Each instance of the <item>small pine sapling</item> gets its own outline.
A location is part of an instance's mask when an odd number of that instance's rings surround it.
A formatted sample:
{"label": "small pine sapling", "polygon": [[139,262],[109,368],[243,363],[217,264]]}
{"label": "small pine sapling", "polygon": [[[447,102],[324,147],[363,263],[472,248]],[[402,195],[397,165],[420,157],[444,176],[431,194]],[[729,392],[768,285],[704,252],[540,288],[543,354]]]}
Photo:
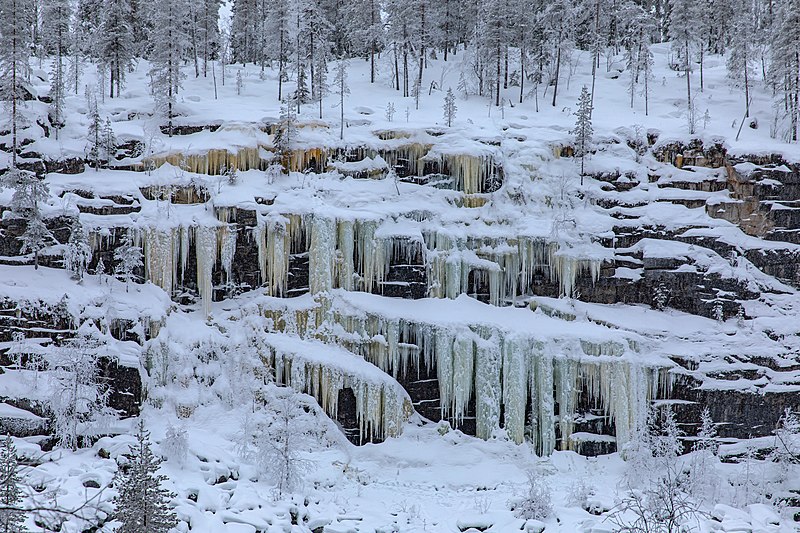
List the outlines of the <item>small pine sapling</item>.
{"label": "small pine sapling", "polygon": [[242,71],[240,68],[238,71],[237,69],[236,80],[236,86],[237,96],[241,96],[244,86],[244,84],[242,75]]}
{"label": "small pine sapling", "polygon": [[580,172],[581,174],[581,185],[583,185],[585,170],[585,160],[587,155],[591,149],[593,130],[592,121],[592,111],[591,96],[586,86],[583,86],[578,103],[578,108],[575,112],[576,120],[575,126],[571,132],[575,137],[575,156],[580,158],[581,164]]}
{"label": "small pine sapling", "polygon": [[393,122],[393,118],[395,114],[395,107],[393,103],[394,102],[389,102],[386,107],[385,110],[385,117],[388,122]]}
{"label": "small pine sapling", "polygon": [[72,278],[78,281],[81,281],[91,260],[91,251],[86,234],[79,218],[74,221],[71,227],[71,231],[64,257],[64,267],[72,273]]}
{"label": "small pine sapling", "polygon": [[0,448],[0,533],[20,533],[24,532],[25,513],[21,508],[22,497],[21,482],[19,474],[19,462],[16,449],[10,436],[6,436]]}
{"label": "small pine sapling", "polygon": [[142,251],[134,242],[132,231],[128,231],[121,246],[117,247],[114,252],[114,261],[116,262],[115,273],[120,280],[126,283],[126,293],[129,289],[128,285],[133,278],[134,279],[136,271],[142,268],[143,262]]}
{"label": "small pine sapling", "polygon": [[120,533],[167,533],[178,524],[175,514],[169,507],[169,501],[176,496],[160,485],[169,478],[157,473],[163,460],[152,453],[149,434],[144,427],[144,423],[140,420],[137,428],[136,443],[125,457],[130,461],[126,469],[120,468],[116,480],[118,494],[114,501],[116,505],[116,520],[122,524],[116,531]]}
{"label": "small pine sapling", "polygon": [[446,122],[448,127],[452,127],[452,123],[455,118],[457,107],[455,103],[455,96],[451,88],[448,88],[447,94],[446,94],[443,107],[444,114],[444,118]]}

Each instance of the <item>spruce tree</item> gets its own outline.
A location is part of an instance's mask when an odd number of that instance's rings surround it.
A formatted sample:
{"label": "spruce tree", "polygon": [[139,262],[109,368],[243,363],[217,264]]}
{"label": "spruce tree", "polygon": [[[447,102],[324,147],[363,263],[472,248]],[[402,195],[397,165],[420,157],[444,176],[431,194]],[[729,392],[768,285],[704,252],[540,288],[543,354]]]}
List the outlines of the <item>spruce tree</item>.
{"label": "spruce tree", "polygon": [[18,458],[14,444],[10,436],[6,436],[0,448],[0,508],[0,533],[24,533],[25,514],[20,507],[22,496],[18,471]]}
{"label": "spruce tree", "polygon": [[729,51],[726,65],[728,76],[736,85],[743,88],[745,99],[745,118],[750,116],[750,87],[755,76],[754,64],[757,57],[756,44],[753,38],[756,30],[756,26],[750,2],[741,2],[735,12]]}
{"label": "spruce tree", "polygon": [[591,97],[586,86],[583,86],[578,102],[578,108],[574,114],[576,118],[575,128],[570,132],[575,136],[575,156],[580,158],[581,162],[581,185],[583,185],[583,180],[585,172],[585,158],[590,150],[592,141],[593,129],[591,116],[592,112]]}
{"label": "spruce tree", "polygon": [[74,221],[71,227],[71,231],[64,257],[65,268],[72,272],[73,279],[80,281],[83,277],[91,260],[91,251],[86,234],[79,218]]}
{"label": "spruce tree", "polygon": [[88,112],[87,117],[89,121],[89,125],[87,133],[87,141],[86,154],[87,160],[97,172],[99,170],[102,158],[102,125],[98,109],[97,101],[95,96],[87,87],[86,95]]}
{"label": "spruce tree", "polygon": [[32,3],[24,0],[0,0],[0,99],[6,102],[9,108],[8,113],[12,138],[12,156],[11,167],[15,169],[17,162],[17,154],[19,146],[18,135],[18,128],[24,126],[24,118],[20,113],[20,108],[24,106],[25,84],[30,72],[29,61],[32,42],[30,30],[34,21]]}
{"label": "spruce tree", "polygon": [[782,10],[780,19],[776,24],[771,50],[770,75],[770,80],[776,90],[782,93],[777,106],[785,110],[785,117],[790,121],[786,137],[787,141],[797,141],[800,134],[800,0],[786,0]]}
{"label": "spruce tree", "polygon": [[116,248],[114,252],[114,260],[116,264],[114,271],[118,278],[126,283],[126,293],[128,290],[128,285],[134,277],[136,271],[142,268],[143,263],[142,258],[143,258],[141,248],[134,243],[132,231],[128,231],[121,245]]}
{"label": "spruce tree", "polygon": [[186,32],[186,16],[187,12],[185,0],[165,0],[161,3],[159,15],[155,19],[155,23],[152,38],[153,53],[151,59],[151,90],[155,100],[157,111],[168,119],[168,135],[172,137],[173,121],[176,114],[175,108],[177,101],[177,95],[185,75],[181,69],[185,51],[189,44]]}
{"label": "spruce tree", "polygon": [[69,25],[72,14],[72,8],[69,0],[45,0],[42,7],[42,29],[45,34],[45,40],[46,50],[54,55],[53,66],[51,72],[51,82],[50,95],[51,99],[50,112],[50,121],[55,131],[56,138],[65,121],[64,106],[66,87],[66,75],[64,59],[69,53]]}
{"label": "spruce tree", "polygon": [[101,25],[97,34],[96,50],[100,61],[110,73],[110,82],[109,97],[119,96],[126,72],[133,63],[134,53],[134,41],[133,30],[131,26],[132,12],[130,0],[109,0],[103,4],[101,19]]}
{"label": "spruce tree", "polygon": [[455,102],[455,96],[452,90],[452,88],[448,88],[443,107],[444,114],[444,118],[446,122],[448,127],[451,127],[456,114],[457,108]]}
{"label": "spruce tree", "polygon": [[130,463],[118,472],[116,482],[118,489],[118,495],[115,499],[116,507],[116,520],[122,523],[117,530],[118,533],[166,533],[177,524],[177,519],[168,505],[174,494],[161,487],[161,483],[167,479],[165,475],[156,474],[163,460],[152,453],[149,433],[145,430],[143,421],[139,421],[135,443],[130,454],[125,454]]}

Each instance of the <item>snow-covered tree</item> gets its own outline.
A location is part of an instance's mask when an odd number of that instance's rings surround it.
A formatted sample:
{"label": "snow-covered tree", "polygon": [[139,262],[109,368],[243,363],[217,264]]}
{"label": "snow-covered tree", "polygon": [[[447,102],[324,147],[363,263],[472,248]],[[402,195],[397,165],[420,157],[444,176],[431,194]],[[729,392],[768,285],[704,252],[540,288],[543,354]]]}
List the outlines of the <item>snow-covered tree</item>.
{"label": "snow-covered tree", "polygon": [[745,97],[745,118],[750,115],[750,87],[755,77],[755,71],[754,67],[757,58],[756,44],[752,36],[756,29],[756,24],[751,3],[744,1],[739,3],[734,13],[733,31],[731,33],[731,40],[726,64],[728,76],[736,85],[743,88]]}
{"label": "snow-covered tree", "polygon": [[110,82],[109,97],[119,96],[125,77],[125,73],[132,65],[135,53],[134,35],[131,23],[133,18],[131,0],[109,0],[103,3],[100,28],[97,34],[95,47],[99,62],[110,72]]}
{"label": "snow-covered tree", "polygon": [[609,515],[611,522],[622,531],[646,533],[663,533],[683,531],[695,524],[699,515],[699,507],[687,491],[687,481],[683,462],[680,457],[682,450],[681,438],[683,434],[678,427],[672,408],[655,409],[651,408],[648,416],[647,427],[639,429],[626,459],[628,466],[627,477],[628,489],[620,502]]}
{"label": "snow-covered tree", "polygon": [[99,375],[98,361],[99,357],[97,341],[88,335],[81,334],[46,354],[46,364],[51,377],[47,391],[49,398],[48,405],[53,417],[54,432],[61,445],[74,449],[80,446],[88,444],[88,439],[100,429],[112,415],[113,411],[108,406],[108,388]]}
{"label": "snow-covered tree", "polygon": [[100,116],[96,97],[88,86],[86,92],[87,108],[87,118],[89,122],[87,133],[87,143],[85,151],[87,160],[93,167],[98,172],[101,165],[102,155],[102,124]]}
{"label": "snow-covered tree", "polygon": [[164,0],[159,5],[159,13],[155,20],[152,37],[153,51],[151,57],[151,90],[155,100],[157,111],[167,118],[168,124],[168,134],[172,137],[173,120],[176,114],[177,95],[185,75],[182,71],[181,66],[189,43],[185,28],[187,10],[185,0]]}
{"label": "snow-covered tree", "polygon": [[65,252],[64,259],[65,266],[73,275],[73,279],[82,280],[88,265],[91,260],[91,252],[86,233],[78,217],[71,226],[71,232]]}
{"label": "snow-covered tree", "polygon": [[273,142],[277,153],[280,157],[280,162],[288,172],[290,170],[291,154],[295,144],[297,135],[297,118],[293,102],[285,99],[282,103],[279,124],[276,131]]}
{"label": "snow-covered tree", "polygon": [[346,32],[352,54],[360,56],[368,55],[370,63],[370,83],[374,83],[376,78],[376,58],[383,44],[385,33],[381,16],[381,0],[352,0],[345,3],[344,7],[346,20],[350,21],[351,31]]}
{"label": "snow-covered tree", "polygon": [[349,65],[347,59],[340,59],[336,61],[334,81],[334,90],[339,99],[340,115],[340,139],[343,139],[344,129],[344,107],[345,97],[350,94],[350,89],[347,80],[348,74],[347,70]]}
{"label": "snow-covered tree", "polygon": [[583,180],[585,173],[585,159],[587,155],[591,150],[593,133],[591,97],[586,86],[583,86],[577,105],[577,109],[574,114],[576,117],[576,124],[571,132],[575,137],[575,156],[581,159],[581,166],[580,170],[581,176],[581,184],[583,184]]}
{"label": "snow-covered tree", "polygon": [[100,140],[101,144],[101,155],[104,160],[110,161],[115,157],[116,153],[117,143],[113,128],[110,120],[107,116],[107,120],[103,123]]}
{"label": "snow-covered tree", "polygon": [[22,244],[21,249],[22,253],[32,253],[34,256],[34,268],[38,270],[39,262],[39,255],[42,250],[51,244],[54,240],[52,234],[46,226],[41,217],[40,213],[37,211],[28,216],[25,232],[19,238]]}
{"label": "snow-covered tree", "polygon": [[21,507],[22,497],[21,482],[19,474],[19,462],[16,449],[10,436],[6,436],[0,447],[0,533],[24,533],[25,514]]}
{"label": "snow-covered tree", "polygon": [[550,487],[543,480],[541,475],[538,475],[530,470],[527,474],[528,478],[528,482],[525,493],[522,497],[515,499],[512,503],[512,509],[516,517],[522,519],[527,520],[531,519],[538,520],[542,520],[548,517],[553,511],[551,491]]}
{"label": "snow-covered tree", "polygon": [[72,15],[72,7],[69,0],[45,0],[42,4],[42,29],[45,39],[46,50],[54,55],[53,64],[50,77],[51,81],[50,95],[51,99],[50,110],[50,121],[55,131],[56,138],[65,121],[64,104],[67,84],[64,60],[69,55],[70,41],[69,25]]}
{"label": "snow-covered tree", "polygon": [[114,252],[114,260],[116,264],[114,271],[118,278],[126,283],[126,293],[130,282],[134,278],[135,272],[142,268],[143,262],[143,256],[140,247],[135,244],[132,231],[128,231],[121,245],[116,248]]}
{"label": "snow-covered tree", "polygon": [[19,144],[18,137],[18,129],[26,124],[19,110],[24,104],[24,97],[30,69],[29,60],[32,42],[30,29],[34,21],[33,3],[23,0],[0,0],[0,100],[4,101],[9,108],[7,112],[12,139],[12,154],[11,168],[16,167]]}
{"label": "snow-covered tree", "polygon": [[144,429],[144,423],[141,419],[137,427],[136,442],[127,456],[128,463],[118,471],[115,481],[118,493],[115,499],[116,509],[115,520],[122,523],[116,531],[120,533],[168,533],[178,523],[174,513],[169,507],[169,501],[176,496],[160,485],[169,478],[157,473],[163,460],[152,453],[149,432]]}
{"label": "snow-covered tree", "polygon": [[776,109],[782,108],[789,123],[786,140],[796,142],[800,133],[800,0],[786,0],[779,13],[779,17],[773,35],[769,76],[772,84],[781,95]]}
{"label": "snow-covered tree", "polygon": [[696,3],[692,0],[670,0],[669,36],[672,40],[672,50],[677,55],[675,63],[677,69],[683,71],[686,79],[687,89],[687,109],[691,110],[692,102],[691,79],[691,67],[692,59],[697,43],[697,36],[692,25],[696,14]]}
{"label": "snow-covered tree", "polygon": [[451,127],[456,114],[457,108],[455,101],[455,96],[452,90],[452,88],[448,88],[443,107],[444,114],[444,118],[446,122],[448,127]]}
{"label": "snow-covered tree", "polygon": [[770,455],[770,459],[776,463],[778,467],[778,481],[783,481],[794,478],[794,472],[798,470],[798,465],[800,465],[800,416],[789,408],[786,408],[774,432],[775,436],[774,448]]}

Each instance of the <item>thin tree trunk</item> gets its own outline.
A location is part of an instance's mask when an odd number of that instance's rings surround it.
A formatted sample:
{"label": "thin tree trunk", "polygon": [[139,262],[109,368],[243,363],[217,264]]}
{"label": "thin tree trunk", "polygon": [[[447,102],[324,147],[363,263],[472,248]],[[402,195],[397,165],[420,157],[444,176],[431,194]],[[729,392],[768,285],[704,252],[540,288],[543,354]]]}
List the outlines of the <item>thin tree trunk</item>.
{"label": "thin tree trunk", "polygon": [[560,72],[561,50],[560,41],[557,45],[557,50],[556,67],[554,88],[553,92],[552,105],[554,107],[556,106],[556,102],[558,85],[559,76]]}

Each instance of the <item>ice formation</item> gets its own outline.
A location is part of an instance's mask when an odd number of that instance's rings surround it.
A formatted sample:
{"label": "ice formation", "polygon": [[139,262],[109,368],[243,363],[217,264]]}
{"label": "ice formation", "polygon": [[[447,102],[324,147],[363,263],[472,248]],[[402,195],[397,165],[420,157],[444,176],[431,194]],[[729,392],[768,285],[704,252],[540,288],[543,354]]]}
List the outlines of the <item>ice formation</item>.
{"label": "ice formation", "polygon": [[355,397],[361,440],[378,439],[399,435],[405,422],[413,412],[410,399],[404,389],[396,381],[367,363],[363,359],[336,346],[330,346],[317,341],[293,339],[274,334],[263,337],[269,353],[265,354],[265,363],[274,370],[276,382],[290,386],[296,390],[313,396],[328,415],[335,420],[338,413],[339,394],[344,389],[351,389]]}
{"label": "ice formation", "polygon": [[441,416],[458,425],[468,413],[470,401],[475,398],[476,434],[487,439],[501,426],[515,443],[530,439],[541,454],[551,454],[560,438],[561,449],[569,449],[579,399],[604,412],[614,421],[618,446],[623,446],[644,418],[649,400],[662,396],[670,386],[667,369],[663,363],[645,362],[632,344],[625,345],[617,341],[583,341],[579,338],[557,339],[485,325],[455,327],[420,321],[412,317],[391,318],[344,304],[333,295],[316,297],[316,304],[306,308],[262,306],[262,313],[273,320],[276,331],[284,331],[289,321],[295,324],[293,332],[308,338],[317,337],[357,354],[392,376],[401,377],[425,368],[436,373],[439,383]]}

